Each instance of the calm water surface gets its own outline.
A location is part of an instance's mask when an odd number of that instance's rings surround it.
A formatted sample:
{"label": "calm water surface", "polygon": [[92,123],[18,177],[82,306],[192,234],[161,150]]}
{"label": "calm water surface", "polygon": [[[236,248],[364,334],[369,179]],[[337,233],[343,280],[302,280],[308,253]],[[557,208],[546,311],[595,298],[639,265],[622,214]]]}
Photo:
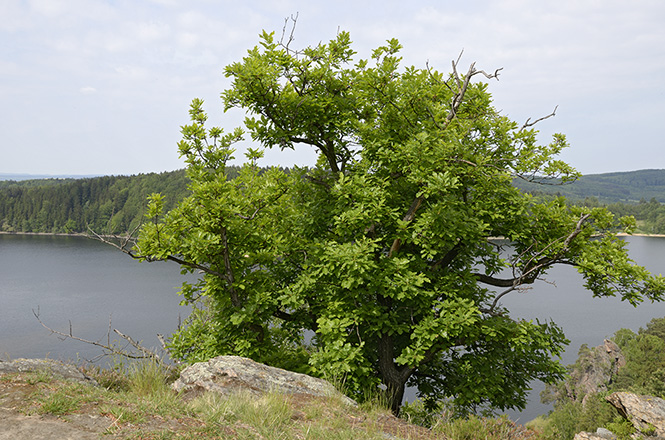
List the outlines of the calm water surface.
{"label": "calm water surface", "polygon": [[[584,289],[582,276],[572,267],[556,267],[547,277],[547,282],[536,283],[533,288],[523,293],[513,292],[505,297],[502,302],[512,312],[512,316],[529,319],[552,320],[562,328],[570,342],[562,358],[564,364],[575,363],[581,345],[586,344],[591,347],[602,344],[603,339],[610,337],[620,328],[628,328],[637,331],[652,319],[665,316],[665,302],[658,303],[644,302],[636,308],[618,298],[593,298],[590,292]],[[635,236],[626,238],[629,254],[635,262],[644,266],[655,274],[665,274],[665,237],[641,237]],[[526,410],[520,414],[515,412],[510,413],[511,417],[526,421],[549,411],[552,406],[540,404],[539,393],[544,387],[539,381],[533,384],[530,402]]]}
{"label": "calm water surface", "polygon": [[147,347],[158,347],[157,332],[168,336],[188,314],[190,309],[178,305],[181,298],[176,294],[185,278],[180,275],[178,265],[170,262],[140,263],[108,245],[82,237],[6,235],[0,235],[0,358],[49,357],[57,359],[89,359],[101,354],[101,349],[83,343],[70,340],[62,341],[43,328],[35,318],[32,311],[39,309],[43,321],[52,328],[67,333],[71,325],[75,335],[88,340],[106,340],[110,316],[114,327],[140,341]]}
{"label": "calm water surface", "polygon": [[[179,305],[180,298],[176,293],[184,279],[175,263],[140,263],[107,245],[80,237],[0,235],[0,357],[49,357],[59,359],[91,358],[101,353],[98,348],[70,340],[61,341],[42,327],[32,315],[32,310],[39,307],[43,321],[54,329],[68,333],[70,321],[75,335],[91,340],[106,339],[110,315],[114,327],[152,347],[158,347],[157,333],[171,334],[190,311]],[[630,328],[636,331],[652,318],[665,316],[665,303],[645,303],[635,308],[615,298],[594,298],[582,288],[582,278],[572,267],[562,267],[551,271],[547,282],[540,282],[526,292],[513,292],[502,300],[515,316],[529,319],[552,320],[562,327],[571,342],[563,357],[564,364],[574,363],[581,343],[596,346],[620,328]],[[632,258],[655,273],[665,273],[665,238],[630,237],[626,240]],[[540,404],[538,395],[543,386],[535,382],[529,407],[522,413],[510,413],[511,417],[526,421],[551,408]]]}

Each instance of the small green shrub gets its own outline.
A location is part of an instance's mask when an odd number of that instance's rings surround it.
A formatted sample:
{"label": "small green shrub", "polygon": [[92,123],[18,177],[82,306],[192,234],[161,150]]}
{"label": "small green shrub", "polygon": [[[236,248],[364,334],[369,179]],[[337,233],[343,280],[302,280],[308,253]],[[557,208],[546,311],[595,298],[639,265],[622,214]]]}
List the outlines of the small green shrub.
{"label": "small green shrub", "polygon": [[566,440],[572,439],[576,433],[583,431],[593,432],[599,427],[603,427],[608,423],[612,422],[616,416],[616,411],[604,398],[605,394],[601,393],[588,395],[584,406],[581,402],[565,401],[561,401],[555,405],[555,409],[548,415],[544,433],[545,437],[549,439]]}
{"label": "small green shrub", "polygon": [[495,418],[488,418],[471,415],[466,418],[461,418],[438,424],[432,431],[443,434],[447,440],[472,440],[483,439],[488,440],[525,439],[536,439],[536,432],[523,426],[519,425],[512,421],[505,415]]}
{"label": "small green shrub", "polygon": [[442,403],[437,404],[434,408],[430,408],[421,400],[419,399],[413,402],[405,402],[402,407],[400,413],[400,417],[406,420],[410,423],[428,428],[433,428],[446,420],[451,418],[452,415],[450,410]]}
{"label": "small green shrub", "polygon": [[606,423],[605,428],[617,435],[618,440],[626,440],[630,439],[632,434],[635,433],[635,429],[630,421],[620,416],[616,416],[612,422]]}

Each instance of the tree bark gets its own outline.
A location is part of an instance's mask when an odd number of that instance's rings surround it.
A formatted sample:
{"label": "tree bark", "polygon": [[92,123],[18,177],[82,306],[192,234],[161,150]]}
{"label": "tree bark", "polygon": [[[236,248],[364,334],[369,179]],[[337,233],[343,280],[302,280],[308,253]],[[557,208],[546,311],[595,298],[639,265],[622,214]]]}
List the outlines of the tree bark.
{"label": "tree bark", "polygon": [[395,364],[394,359],[393,341],[391,335],[383,334],[379,341],[379,369],[382,381],[386,388],[386,393],[391,410],[395,416],[399,416],[401,406],[404,395],[406,382],[413,372],[413,368],[406,366],[399,367]]}

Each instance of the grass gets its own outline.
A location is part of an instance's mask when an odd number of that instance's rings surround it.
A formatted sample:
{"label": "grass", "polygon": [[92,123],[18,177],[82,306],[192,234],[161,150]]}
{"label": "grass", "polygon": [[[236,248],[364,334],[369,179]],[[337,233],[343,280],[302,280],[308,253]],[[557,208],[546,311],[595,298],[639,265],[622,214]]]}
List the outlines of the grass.
{"label": "grass", "polygon": [[457,419],[436,425],[433,429],[434,432],[443,434],[445,438],[453,440],[475,440],[481,438],[487,440],[522,439],[536,439],[540,436],[537,432],[521,426],[510,420],[505,415],[497,418],[483,418],[475,416],[470,416],[465,419]]}
{"label": "grass", "polygon": [[511,439],[520,440],[537,438],[534,433],[504,418],[494,419],[472,418],[462,421],[439,421],[430,429],[410,424],[404,420],[394,418],[379,397],[357,408],[344,404],[338,397],[320,398],[297,395],[288,396],[275,392],[258,396],[247,392],[227,396],[205,393],[189,401],[172,391],[169,384],[173,377],[161,366],[153,363],[137,363],[125,367],[108,370],[89,368],[86,373],[94,377],[103,386],[97,387],[54,379],[50,376],[38,373],[0,377],[0,384],[11,385],[11,382],[29,384],[32,391],[22,403],[24,412],[32,414],[49,414],[66,420],[77,414],[86,414],[104,420],[106,437],[124,439],[197,440],[220,439],[343,440],[383,440],[387,439],[414,440],[444,439],[448,440],[485,439]]}

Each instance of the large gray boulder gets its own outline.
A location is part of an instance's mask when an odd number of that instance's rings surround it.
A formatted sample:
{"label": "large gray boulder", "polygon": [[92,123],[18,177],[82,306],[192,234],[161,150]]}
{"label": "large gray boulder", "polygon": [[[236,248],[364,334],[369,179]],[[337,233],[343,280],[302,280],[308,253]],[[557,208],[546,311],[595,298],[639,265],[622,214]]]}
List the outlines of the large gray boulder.
{"label": "large gray boulder", "polygon": [[97,385],[96,381],[80,372],[78,369],[71,365],[50,359],[16,359],[9,361],[0,360],[0,374],[36,372],[43,372],[61,378],[89,384]]}
{"label": "large gray boulder", "polygon": [[640,395],[626,392],[617,392],[605,397],[614,407],[616,407],[620,414],[628,419],[636,429],[645,434],[661,437],[665,437],[665,400],[656,397]]}
{"label": "large gray boulder", "polygon": [[331,383],[322,379],[273,367],[258,363],[250,359],[234,356],[219,356],[208,361],[194,364],[184,369],[179,378],[172,386],[174,390],[184,393],[186,397],[199,394],[205,391],[214,392],[227,395],[241,391],[248,392],[259,395],[273,391],[289,394],[303,394],[322,397],[338,396],[351,406],[356,404],[353,400],[340,394]]}

